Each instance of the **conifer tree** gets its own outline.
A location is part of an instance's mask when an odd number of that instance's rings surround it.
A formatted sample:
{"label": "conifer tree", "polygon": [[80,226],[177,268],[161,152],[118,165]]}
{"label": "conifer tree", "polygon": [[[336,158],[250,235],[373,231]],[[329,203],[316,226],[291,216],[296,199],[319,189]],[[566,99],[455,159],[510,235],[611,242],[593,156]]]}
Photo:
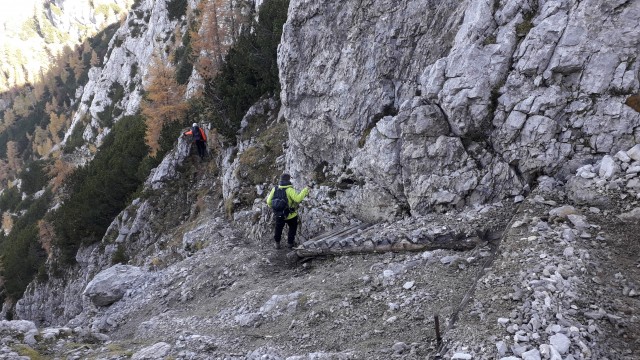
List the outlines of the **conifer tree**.
{"label": "conifer tree", "polygon": [[150,75],[150,82],[146,90],[146,99],[142,105],[142,112],[146,119],[146,123],[147,129],[145,138],[147,143],[151,150],[151,155],[154,156],[159,149],[159,141],[161,132],[164,125],[182,119],[184,116],[188,107],[184,97],[186,86],[178,84],[175,77],[175,69],[171,66],[163,62],[159,57],[155,57],[149,71]]}
{"label": "conifer tree", "polygon": [[7,158],[8,170],[13,174],[17,173],[21,166],[21,161],[19,157],[19,151],[18,153],[17,143],[14,141],[7,141]]}

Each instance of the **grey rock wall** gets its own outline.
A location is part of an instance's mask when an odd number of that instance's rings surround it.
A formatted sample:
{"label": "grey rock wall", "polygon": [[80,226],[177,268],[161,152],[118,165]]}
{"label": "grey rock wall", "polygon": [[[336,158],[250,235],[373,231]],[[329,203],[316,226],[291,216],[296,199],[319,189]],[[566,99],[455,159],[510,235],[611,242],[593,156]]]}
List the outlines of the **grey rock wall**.
{"label": "grey rock wall", "polygon": [[640,12],[639,2],[559,1],[503,1],[495,6],[493,1],[475,0],[434,4],[418,1],[346,1],[337,6],[327,1],[292,1],[279,53],[284,116],[290,125],[290,143],[286,167],[301,182],[315,178],[323,167],[323,177],[338,182],[348,179],[350,185],[340,200],[357,218],[374,219],[401,213],[421,214],[524,194],[539,175],[550,175],[562,180],[582,165],[597,162],[605,155],[638,144],[640,114],[624,104],[629,95],[638,93],[638,50],[640,46],[636,20]]}

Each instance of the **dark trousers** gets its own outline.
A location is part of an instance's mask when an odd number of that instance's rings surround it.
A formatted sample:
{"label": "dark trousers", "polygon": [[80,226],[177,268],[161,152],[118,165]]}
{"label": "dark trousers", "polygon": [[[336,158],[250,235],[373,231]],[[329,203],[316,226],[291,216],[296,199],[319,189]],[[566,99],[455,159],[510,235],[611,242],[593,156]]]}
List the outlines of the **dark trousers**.
{"label": "dark trousers", "polygon": [[285,223],[288,225],[288,233],[287,240],[289,245],[295,245],[295,237],[297,229],[298,223],[298,216],[287,220],[281,219],[276,218],[275,233],[274,239],[276,243],[280,243]]}
{"label": "dark trousers", "polygon": [[198,153],[198,155],[201,157],[199,158],[204,158],[206,154],[206,145],[205,141],[199,140],[197,140],[195,141]]}

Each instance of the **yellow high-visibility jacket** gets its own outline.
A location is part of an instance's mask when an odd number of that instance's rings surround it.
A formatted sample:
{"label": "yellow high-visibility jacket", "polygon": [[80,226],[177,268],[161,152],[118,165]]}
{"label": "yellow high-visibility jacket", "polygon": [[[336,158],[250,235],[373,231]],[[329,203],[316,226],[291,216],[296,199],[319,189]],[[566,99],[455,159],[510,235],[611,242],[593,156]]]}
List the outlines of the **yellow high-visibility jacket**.
{"label": "yellow high-visibility jacket", "polygon": [[[278,187],[281,189],[286,189],[285,192],[287,196],[288,204],[292,211],[285,220],[291,219],[297,216],[297,207],[302,200],[306,197],[310,190],[306,187],[302,189],[299,193],[290,185],[279,185]],[[275,188],[273,188],[269,194],[266,201],[271,208],[271,203],[275,192]]]}

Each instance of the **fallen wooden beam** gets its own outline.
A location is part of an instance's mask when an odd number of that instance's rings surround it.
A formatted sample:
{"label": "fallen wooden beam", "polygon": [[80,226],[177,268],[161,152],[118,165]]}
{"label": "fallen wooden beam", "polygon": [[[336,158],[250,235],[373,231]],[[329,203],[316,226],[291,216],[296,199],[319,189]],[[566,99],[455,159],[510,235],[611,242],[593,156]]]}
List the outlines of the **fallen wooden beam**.
{"label": "fallen wooden beam", "polygon": [[404,239],[392,242],[376,243],[371,240],[366,240],[357,246],[333,247],[320,247],[310,248],[302,246],[295,249],[287,255],[290,260],[303,258],[325,256],[334,256],[351,255],[367,253],[400,252],[407,252],[424,251],[440,249],[446,249],[460,251],[466,251],[471,250],[484,241],[479,236],[467,236],[460,234],[445,234],[430,238],[425,237],[420,239]]}

